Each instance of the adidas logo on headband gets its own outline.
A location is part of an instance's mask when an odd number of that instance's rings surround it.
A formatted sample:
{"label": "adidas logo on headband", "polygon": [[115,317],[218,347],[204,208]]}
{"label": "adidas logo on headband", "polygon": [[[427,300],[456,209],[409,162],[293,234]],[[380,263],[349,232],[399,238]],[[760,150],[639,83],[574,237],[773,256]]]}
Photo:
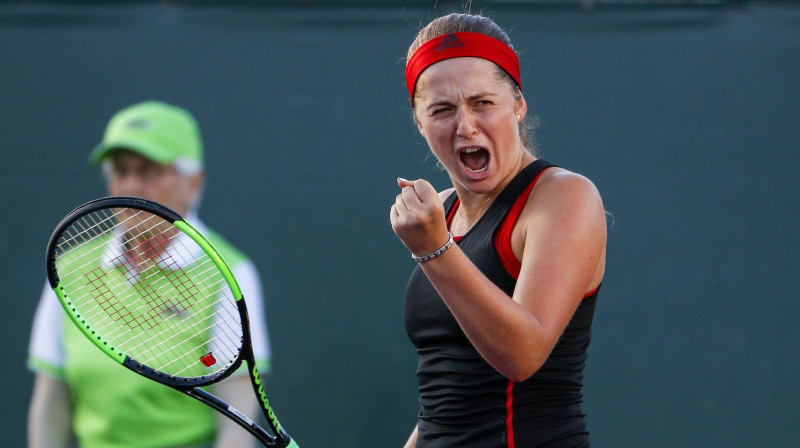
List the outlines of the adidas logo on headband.
{"label": "adidas logo on headband", "polygon": [[455,35],[451,33],[452,34],[445,35],[443,41],[436,46],[435,51],[440,51],[451,48],[458,47],[464,47],[466,44],[460,41]]}

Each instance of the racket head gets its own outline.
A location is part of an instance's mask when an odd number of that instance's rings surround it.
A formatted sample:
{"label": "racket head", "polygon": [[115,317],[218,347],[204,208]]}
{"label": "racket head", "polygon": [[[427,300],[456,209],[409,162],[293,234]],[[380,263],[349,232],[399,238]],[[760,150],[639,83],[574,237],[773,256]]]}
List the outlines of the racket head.
{"label": "racket head", "polygon": [[49,240],[46,257],[47,273],[50,284],[70,318],[93,343],[114,360],[143,375],[171,386],[188,388],[212,384],[225,378],[241,364],[244,352],[250,350],[246,311],[240,290],[230,270],[213,246],[175,211],[153,201],[135,197],[113,196],[92,201],[78,207],[60,221]]}

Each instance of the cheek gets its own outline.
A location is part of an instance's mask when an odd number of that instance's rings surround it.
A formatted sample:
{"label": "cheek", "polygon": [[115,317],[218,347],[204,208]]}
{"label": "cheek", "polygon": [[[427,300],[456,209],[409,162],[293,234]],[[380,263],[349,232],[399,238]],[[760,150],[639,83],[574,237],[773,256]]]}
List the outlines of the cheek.
{"label": "cheek", "polygon": [[448,129],[442,126],[434,126],[427,126],[424,130],[423,136],[424,136],[432,152],[442,161],[442,157],[450,153],[452,134]]}
{"label": "cheek", "polygon": [[117,177],[113,177],[106,182],[109,195],[118,196],[141,195],[142,188],[141,183],[136,178],[130,177],[123,178]]}
{"label": "cheek", "polygon": [[519,123],[514,119],[517,117],[510,118],[503,116],[491,121],[489,125],[494,131],[496,136],[499,136],[511,140],[516,140],[518,136]]}
{"label": "cheek", "polygon": [[175,207],[174,197],[178,196],[177,186],[170,182],[166,182],[162,179],[158,179],[148,182],[143,189],[143,194],[148,198],[154,201],[158,202],[171,208]]}
{"label": "cheek", "polygon": [[121,195],[121,191],[119,187],[118,183],[110,180],[108,180],[106,184],[107,185],[107,189],[110,195],[116,196]]}
{"label": "cheek", "polygon": [[454,128],[451,122],[447,120],[431,120],[424,122],[420,127],[422,135],[424,136],[429,143],[440,142],[449,142],[452,137],[454,130]]}
{"label": "cheek", "polygon": [[164,199],[169,202],[171,207],[175,209],[181,214],[186,214],[191,201],[192,189],[187,180],[181,179],[171,183],[169,188],[162,190],[166,196]]}

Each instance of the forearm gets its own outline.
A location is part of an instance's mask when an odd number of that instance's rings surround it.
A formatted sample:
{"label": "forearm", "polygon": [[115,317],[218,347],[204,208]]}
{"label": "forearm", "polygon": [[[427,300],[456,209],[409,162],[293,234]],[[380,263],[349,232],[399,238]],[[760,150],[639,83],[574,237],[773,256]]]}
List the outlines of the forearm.
{"label": "forearm", "polygon": [[418,426],[417,428],[416,424],[409,438],[406,443],[405,442],[404,448],[415,448],[416,446],[418,430]]}
{"label": "forearm", "polygon": [[61,381],[42,374],[37,374],[34,381],[34,388],[28,414],[28,448],[69,448],[72,438],[72,413],[70,397],[68,387]]}
{"label": "forearm", "polygon": [[486,277],[458,247],[454,246],[438,258],[422,264],[422,269],[449,309],[472,344],[485,360],[503,375],[516,381],[525,379],[538,369],[550,353],[554,342],[547,337],[541,324],[533,313],[515,301]]}

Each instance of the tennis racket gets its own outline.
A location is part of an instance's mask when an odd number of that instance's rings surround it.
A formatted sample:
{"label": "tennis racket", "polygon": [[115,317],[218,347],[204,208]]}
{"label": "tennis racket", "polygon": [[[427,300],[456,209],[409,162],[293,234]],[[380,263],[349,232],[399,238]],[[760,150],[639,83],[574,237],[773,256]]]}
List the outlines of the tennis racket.
{"label": "tennis racket", "polygon": [[[256,367],[250,339],[247,309],[240,289],[229,267],[208,240],[178,214],[165,206],[142,198],[117,196],[94,200],[78,207],[61,220],[54,231],[47,246],[46,263],[49,282],[70,318],[95,345],[118,363],[146,377],[184,393],[212,407],[237,423],[270,448],[298,447],[280,424],[267,398]],[[220,382],[234,371],[246,361],[253,387],[272,435],[241,412],[200,387]]]}

